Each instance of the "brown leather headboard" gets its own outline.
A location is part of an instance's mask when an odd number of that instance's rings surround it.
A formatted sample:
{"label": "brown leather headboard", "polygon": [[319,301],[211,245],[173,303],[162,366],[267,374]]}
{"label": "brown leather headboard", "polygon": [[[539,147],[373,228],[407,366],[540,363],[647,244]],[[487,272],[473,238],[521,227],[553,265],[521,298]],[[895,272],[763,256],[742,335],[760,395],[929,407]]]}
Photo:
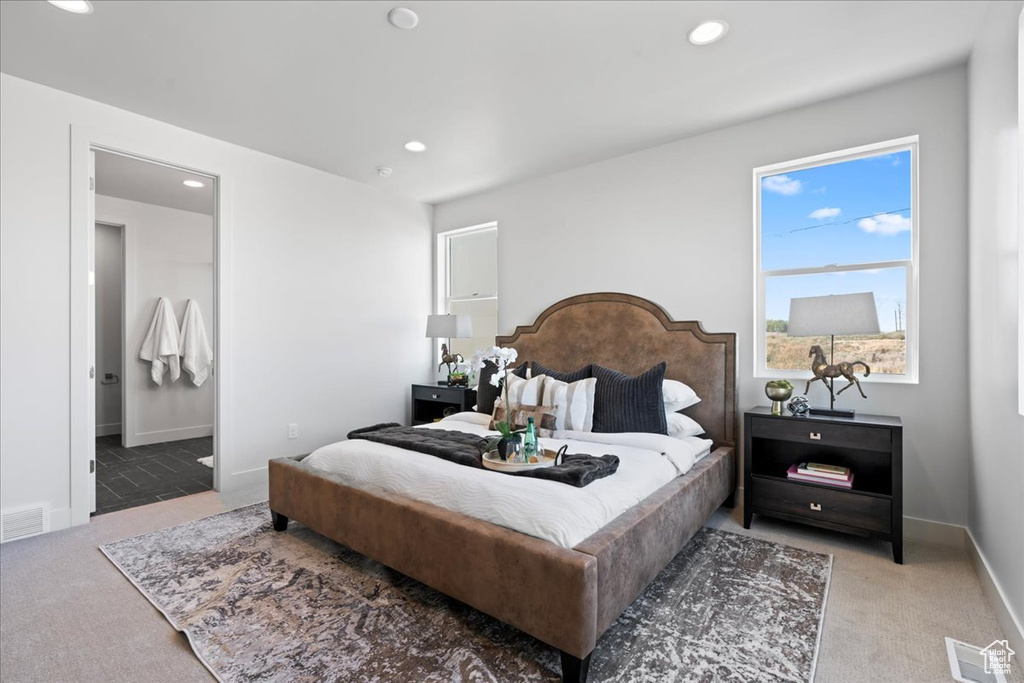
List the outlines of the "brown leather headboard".
{"label": "brown leather headboard", "polygon": [[665,360],[667,364],[666,378],[684,382],[695,390],[702,402],[683,411],[698,422],[717,446],[725,445],[734,446],[737,432],[735,379],[736,373],[736,338],[734,333],[706,333],[697,321],[673,321],[661,307],[647,299],[620,293],[594,293],[571,297],[554,304],[541,313],[533,325],[517,327],[513,335],[496,337],[497,345],[515,347],[521,361],[538,361],[555,370],[570,372],[589,363],[596,363],[634,376]]}

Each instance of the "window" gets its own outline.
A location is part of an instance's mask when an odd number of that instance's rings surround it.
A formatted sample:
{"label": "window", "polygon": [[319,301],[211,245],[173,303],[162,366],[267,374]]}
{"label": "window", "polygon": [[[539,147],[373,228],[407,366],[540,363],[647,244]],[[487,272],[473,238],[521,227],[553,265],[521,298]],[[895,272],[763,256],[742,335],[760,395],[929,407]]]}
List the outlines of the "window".
{"label": "window", "polygon": [[473,337],[451,339],[450,348],[453,353],[459,353],[468,361],[479,349],[493,347],[497,329],[497,227],[494,223],[438,234],[438,292],[439,312],[451,314],[467,314],[471,316]]}
{"label": "window", "polygon": [[791,337],[787,335],[790,304],[792,298],[873,292],[880,334],[835,337],[835,361],[863,361],[870,366],[872,379],[900,382],[917,382],[918,253],[917,182],[917,136],[755,169],[754,174],[755,228],[755,375],[761,377],[811,377],[808,350],[816,343],[828,352],[830,337]]}

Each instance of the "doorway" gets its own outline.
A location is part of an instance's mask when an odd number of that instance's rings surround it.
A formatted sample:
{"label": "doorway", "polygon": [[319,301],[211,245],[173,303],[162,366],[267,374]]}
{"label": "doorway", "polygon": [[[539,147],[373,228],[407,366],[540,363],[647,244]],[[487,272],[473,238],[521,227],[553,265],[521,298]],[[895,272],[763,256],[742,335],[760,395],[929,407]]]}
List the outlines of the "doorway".
{"label": "doorway", "polygon": [[92,219],[89,320],[94,389],[92,414],[94,463],[91,511],[92,516],[207,491],[214,488],[216,459],[214,449],[216,389],[213,347],[216,340],[215,275],[216,177],[108,150],[91,150],[92,184]]}

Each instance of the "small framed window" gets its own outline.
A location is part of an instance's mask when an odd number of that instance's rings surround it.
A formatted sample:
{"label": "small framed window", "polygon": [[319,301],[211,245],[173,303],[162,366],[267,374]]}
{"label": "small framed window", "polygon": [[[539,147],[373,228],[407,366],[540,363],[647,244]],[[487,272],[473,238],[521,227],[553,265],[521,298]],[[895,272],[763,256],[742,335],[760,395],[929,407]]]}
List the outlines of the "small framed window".
{"label": "small framed window", "polygon": [[817,343],[828,353],[831,337],[798,337],[789,335],[789,312],[792,299],[872,292],[878,317],[878,333],[835,336],[835,360],[866,362],[871,368],[871,379],[886,382],[918,382],[918,300],[919,236],[917,176],[918,137],[914,136],[754,169],[755,307],[755,377],[811,377],[808,349]]}
{"label": "small framed window", "polygon": [[497,312],[498,302],[497,279],[497,223],[488,223],[481,225],[440,233],[438,237],[438,313],[455,314],[466,314],[471,317],[472,337],[450,339],[450,351],[461,354],[467,361],[480,349],[493,347],[497,332]]}

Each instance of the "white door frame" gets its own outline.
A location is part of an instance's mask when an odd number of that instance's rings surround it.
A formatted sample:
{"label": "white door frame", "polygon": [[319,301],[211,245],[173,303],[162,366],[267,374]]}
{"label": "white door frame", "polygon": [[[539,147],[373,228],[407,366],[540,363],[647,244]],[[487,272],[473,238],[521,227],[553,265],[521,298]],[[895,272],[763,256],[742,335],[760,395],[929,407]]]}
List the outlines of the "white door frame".
{"label": "white door frame", "polygon": [[231,185],[223,171],[223,161],[177,150],[169,150],[144,141],[127,139],[78,125],[71,125],[70,198],[71,202],[70,267],[70,473],[71,526],[88,523],[94,487],[90,468],[95,457],[94,425],[89,424],[89,416],[95,405],[94,380],[89,379],[89,369],[95,362],[88,350],[89,320],[88,310],[91,245],[89,225],[95,225],[94,209],[90,205],[90,156],[92,151],[110,152],[184,170],[213,179],[215,183],[214,236],[214,380],[215,402],[214,429],[214,489],[220,490],[224,476],[225,454],[230,453],[230,360],[224,350],[230,348],[229,299],[230,265]]}

